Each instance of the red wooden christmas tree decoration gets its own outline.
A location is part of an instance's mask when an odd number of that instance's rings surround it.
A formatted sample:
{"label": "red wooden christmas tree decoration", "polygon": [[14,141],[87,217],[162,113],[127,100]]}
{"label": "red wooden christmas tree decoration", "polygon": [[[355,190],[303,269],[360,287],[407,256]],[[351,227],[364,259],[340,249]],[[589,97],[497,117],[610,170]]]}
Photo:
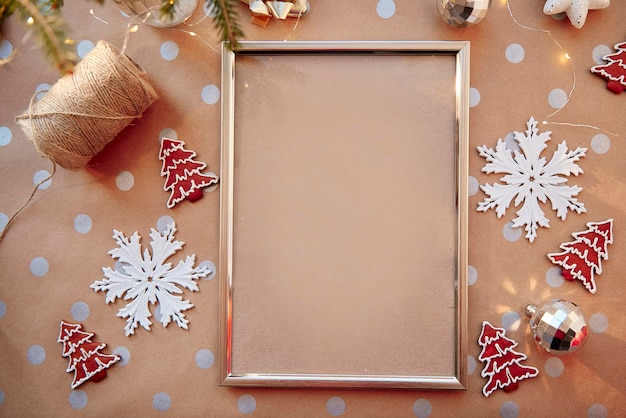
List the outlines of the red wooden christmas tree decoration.
{"label": "red wooden christmas tree decoration", "polygon": [[106,343],[93,342],[94,333],[81,331],[82,325],[61,321],[58,342],[63,344],[62,356],[70,358],[67,370],[65,371],[70,372],[74,371],[74,378],[70,388],[74,389],[88,380],[98,382],[106,377],[106,369],[115,363],[122,359],[120,356],[114,354],[110,355],[99,352],[106,347]]}
{"label": "red wooden christmas tree decoration", "polygon": [[168,208],[172,208],[178,203],[185,199],[193,202],[201,198],[203,194],[202,188],[218,183],[218,177],[212,173],[204,174],[200,172],[206,168],[206,164],[202,162],[198,162],[194,160],[196,152],[185,149],[185,143],[179,140],[163,138],[161,144],[159,159],[163,161],[161,172],[161,176],[166,176],[164,191],[171,191],[167,206]]}
{"label": "red wooden christmas tree decoration", "polygon": [[617,52],[604,56],[603,59],[609,62],[606,64],[595,66],[591,68],[591,72],[608,80],[607,84],[607,88],[617,95],[626,89],[626,41],[615,45],[614,47]]}
{"label": "red wooden christmas tree decoration", "polygon": [[517,342],[506,337],[504,329],[495,327],[487,321],[483,321],[482,328],[478,343],[483,348],[478,358],[482,362],[486,363],[480,375],[489,379],[483,388],[483,394],[487,397],[497,389],[500,388],[507,392],[517,389],[519,381],[528,378],[538,376],[538,369],[530,366],[525,366],[520,363],[527,358],[525,354],[514,351],[513,348],[517,346]]}
{"label": "red wooden christmas tree decoration", "polygon": [[547,255],[551,262],[562,267],[562,275],[568,280],[581,280],[590,293],[595,294],[597,289],[594,276],[602,273],[602,260],[608,260],[608,245],[613,242],[612,232],[613,222],[613,218],[602,222],[590,222],[585,225],[589,228],[586,231],[578,232],[572,234],[576,241],[561,244],[559,247],[565,251],[558,253],[551,253]]}

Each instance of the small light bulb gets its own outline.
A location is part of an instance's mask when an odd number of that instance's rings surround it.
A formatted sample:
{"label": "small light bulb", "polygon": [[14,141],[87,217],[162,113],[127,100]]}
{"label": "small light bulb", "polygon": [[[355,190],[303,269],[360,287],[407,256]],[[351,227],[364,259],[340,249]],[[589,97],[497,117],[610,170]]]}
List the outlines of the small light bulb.
{"label": "small light bulb", "polygon": [[132,25],[134,26],[130,27],[129,31],[130,33],[134,33],[138,31],[139,27],[138,25]]}
{"label": "small light bulb", "polygon": [[27,22],[28,25],[33,25],[34,21],[35,20],[31,17],[29,17],[26,22]]}
{"label": "small light bulb", "polygon": [[570,60],[571,59],[570,55],[566,52],[565,51],[564,56],[567,60]]}

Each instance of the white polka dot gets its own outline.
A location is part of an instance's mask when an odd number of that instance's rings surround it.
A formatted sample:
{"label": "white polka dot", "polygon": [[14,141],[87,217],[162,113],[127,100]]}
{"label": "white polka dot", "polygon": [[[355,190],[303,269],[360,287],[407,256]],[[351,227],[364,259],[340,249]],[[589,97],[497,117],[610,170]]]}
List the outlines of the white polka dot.
{"label": "white polka dot", "polygon": [[607,418],[608,416],[608,412],[607,408],[603,405],[598,403],[594,403],[596,404],[591,405],[587,412],[589,418]]}
{"label": "white polka dot", "polygon": [[152,401],[153,408],[159,411],[166,411],[170,408],[171,404],[171,399],[169,395],[167,393],[163,392],[159,392],[154,395]]}
{"label": "white polka dot", "polygon": [[521,322],[520,320],[520,316],[517,312],[513,311],[508,311],[503,314],[501,319],[502,325],[507,331],[516,331],[519,327]]}
{"label": "white polka dot", "polygon": [[592,138],[591,143],[591,149],[598,154],[604,154],[610,149],[611,143],[610,139],[606,135],[602,134],[597,134]]}
{"label": "white polka dot", "polygon": [[74,320],[80,322],[85,320],[89,317],[90,311],[89,306],[85,302],[79,301],[73,304],[71,308],[70,312]]}
{"label": "white polka dot", "polygon": [[567,103],[568,97],[567,93],[562,89],[557,88],[551,91],[548,96],[548,104],[555,109],[559,109],[563,107]]}
{"label": "white polka dot", "polygon": [[7,215],[1,212],[0,213],[0,231],[4,230],[5,227],[8,222],[9,218]]}
{"label": "white polka dot", "polygon": [[552,357],[545,361],[544,368],[546,373],[551,377],[557,377],[561,376],[564,370],[564,365],[561,359],[556,357]]}
{"label": "white polka dot", "polygon": [[201,93],[201,97],[203,102],[207,104],[214,104],[218,102],[220,98],[220,91],[218,87],[214,85],[210,84],[203,87]]}
{"label": "white polka dot", "polygon": [[475,284],[478,278],[478,274],[477,269],[473,266],[469,265],[468,268],[468,285],[470,285],[470,286]]}
{"label": "white polka dot", "polygon": [[177,44],[173,41],[166,41],[161,45],[160,50],[160,54],[162,58],[168,61],[172,61],[172,60],[176,59],[179,53],[179,48]]}
{"label": "white polka dot", "polygon": [[171,128],[165,128],[160,132],[159,137],[159,142],[161,142],[163,138],[178,139],[178,138],[177,134],[175,130]]}
{"label": "white polka dot", "polygon": [[12,133],[11,129],[5,126],[0,126],[0,146],[5,146],[9,144],[11,142],[12,138]]}
{"label": "white polka dot", "polygon": [[200,368],[205,369],[209,369],[214,363],[214,355],[212,351],[208,349],[201,349],[196,353],[195,360],[196,365]]}
{"label": "white polka dot", "polygon": [[468,375],[471,375],[476,371],[477,363],[474,357],[468,355]]}
{"label": "white polka dot", "polygon": [[598,45],[593,49],[592,53],[592,57],[593,61],[597,64],[604,64],[605,62],[603,58],[603,57],[612,53],[612,49],[609,46],[600,44],[602,45]]}
{"label": "white polka dot", "polygon": [[114,270],[119,273],[122,274],[127,275],[125,268],[127,266],[129,266],[129,264],[124,262],[116,261],[114,265]]}
{"label": "white polka dot", "polygon": [[167,227],[175,221],[172,217],[165,215],[166,216],[161,216],[157,221],[156,226],[158,231],[162,234],[166,231]]}
{"label": "white polka dot", "polygon": [[479,183],[477,179],[473,176],[469,176],[468,181],[468,194],[469,196],[473,196],[478,193],[479,189]]}
{"label": "white polka dot", "polygon": [[116,185],[119,190],[124,191],[129,191],[134,185],[134,177],[132,173],[128,171],[121,171],[116,177]]}
{"label": "white polka dot", "polygon": [[0,405],[2,405],[3,404],[5,399],[5,395],[3,390],[0,390]]}
{"label": "white polka dot", "polygon": [[35,257],[30,264],[30,270],[32,274],[38,277],[43,277],[48,273],[49,267],[48,261],[43,257]]}
{"label": "white polka dot", "polygon": [[39,365],[45,361],[46,355],[45,349],[41,346],[37,345],[34,345],[28,348],[27,357],[29,362],[34,365]]}
{"label": "white polka dot", "polygon": [[4,39],[0,41],[0,59],[6,59],[10,57],[13,52],[13,48],[12,44],[8,40]]}
{"label": "white polka dot", "polygon": [[517,64],[523,61],[525,55],[525,51],[522,45],[515,43],[511,43],[513,44],[508,45],[505,52],[506,58],[510,63]]}
{"label": "white polka dot", "polygon": [[592,332],[598,333],[602,333],[606,331],[608,327],[608,318],[604,314],[600,313],[596,313],[591,315],[589,319],[589,325]]}
{"label": "white polka dot", "polygon": [[92,226],[92,221],[91,219],[88,215],[84,214],[80,214],[75,217],[74,222],[74,227],[76,231],[77,232],[81,234],[85,234],[89,232],[91,230]]}
{"label": "white polka dot", "polygon": [[471,87],[470,89],[469,96],[469,105],[470,107],[474,107],[478,105],[479,104],[481,99],[481,95],[479,91],[475,88]]}
{"label": "white polka dot", "polygon": [[512,151],[512,152],[520,150],[519,145],[519,143],[515,140],[515,136],[513,132],[509,132],[504,138],[506,146],[506,149]]}
{"label": "white polka dot", "polygon": [[6,303],[5,305],[4,301],[0,300],[0,319],[4,317],[6,314]]}
{"label": "white polka dot", "polygon": [[237,405],[239,411],[244,414],[250,414],[254,412],[256,408],[256,400],[253,396],[248,394],[243,394],[245,395],[240,396],[238,400]]}
{"label": "white polka dot", "polygon": [[127,347],[123,346],[118,346],[113,349],[113,354],[116,354],[121,357],[121,360],[117,363],[116,364],[118,365],[123,366],[127,365],[130,360],[131,356],[131,355]]}
{"label": "white polka dot", "polygon": [[338,416],[342,415],[345,411],[346,407],[345,402],[341,397],[336,396],[329,399],[326,404],[326,409],[329,414],[333,416]]}
{"label": "white polka dot", "polygon": [[554,288],[559,287],[564,283],[564,278],[561,273],[562,269],[559,267],[552,267],[547,270],[545,276],[546,281],[549,286]]}
{"label": "white polka dot", "polygon": [[413,405],[413,414],[418,418],[425,418],[429,417],[432,413],[432,404],[426,399],[417,399]]}
{"label": "white polka dot", "polygon": [[379,0],[376,7],[376,11],[380,18],[386,19],[391,17],[395,14],[396,6],[393,0]]}
{"label": "white polka dot", "polygon": [[[34,174],[33,179],[33,185],[35,185],[49,177],[50,177],[50,173],[46,170],[39,170]],[[39,185],[38,189],[41,190],[45,190],[49,188],[52,182],[52,179],[48,179],[48,180]]]}
{"label": "white polka dot", "polygon": [[203,279],[204,280],[210,280],[215,277],[216,273],[217,270],[215,265],[212,261],[208,260],[205,260],[199,263],[199,267],[206,267],[212,272]]}
{"label": "white polka dot", "polygon": [[41,83],[43,84],[38,85],[35,90],[36,95],[36,99],[39,100],[49,91],[51,87],[50,85],[46,83]]}
{"label": "white polka dot", "polygon": [[[204,191],[208,192],[212,192],[216,190],[218,185],[216,184],[214,184],[212,185],[205,188],[204,187]],[[215,176],[215,174],[211,172],[205,172],[205,174],[210,175],[211,175]]]}
{"label": "white polka dot", "polygon": [[85,57],[94,47],[94,43],[91,41],[87,40],[83,40],[78,43],[77,48],[77,54],[81,59]]}
{"label": "white polka dot", "polygon": [[88,397],[86,393],[82,390],[73,390],[69,396],[69,402],[72,408],[77,409],[83,409],[87,405],[88,401]]}
{"label": "white polka dot", "polygon": [[158,305],[157,305],[153,312],[153,316],[156,321],[161,322],[162,322],[161,308],[161,304],[160,304]]}
{"label": "white polka dot", "polygon": [[522,228],[518,227],[514,228],[512,227],[513,223],[511,222],[507,222],[504,226],[502,232],[504,237],[507,241],[514,242],[520,239],[522,235]]}
{"label": "white polka dot", "polygon": [[511,401],[506,401],[501,405],[500,410],[500,414],[502,418],[514,418],[518,417],[519,413],[519,407],[515,402]]}

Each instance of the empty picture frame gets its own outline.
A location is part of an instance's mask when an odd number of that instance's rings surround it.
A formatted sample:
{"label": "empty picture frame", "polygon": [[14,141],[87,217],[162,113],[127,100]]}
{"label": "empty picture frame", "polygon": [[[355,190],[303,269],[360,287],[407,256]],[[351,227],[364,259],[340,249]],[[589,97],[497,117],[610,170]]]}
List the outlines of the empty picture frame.
{"label": "empty picture frame", "polygon": [[223,48],[220,262],[221,322],[220,372],[222,386],[276,386],[465,389],[467,374],[467,198],[469,43],[458,41],[297,42],[243,41],[236,52]]}

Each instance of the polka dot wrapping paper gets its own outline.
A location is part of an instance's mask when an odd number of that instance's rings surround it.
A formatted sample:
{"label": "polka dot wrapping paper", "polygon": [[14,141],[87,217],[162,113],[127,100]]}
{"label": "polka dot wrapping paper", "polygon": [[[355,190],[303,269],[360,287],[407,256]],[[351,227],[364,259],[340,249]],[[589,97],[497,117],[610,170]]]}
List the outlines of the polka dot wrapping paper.
{"label": "polka dot wrapping paper", "polygon": [[[210,171],[220,175],[221,59],[218,38],[201,2],[188,23],[169,30],[142,26],[128,35],[126,53],[145,70],[160,99],[83,168],[75,172],[61,169],[42,185],[0,244],[0,416],[103,416],[278,417],[344,416],[349,417],[544,417],[567,416],[609,417],[626,415],[623,353],[626,341],[624,240],[626,190],[623,166],[626,150],[625,97],[608,92],[605,81],[589,72],[622,41],[626,9],[615,0],[607,9],[590,11],[583,28],[575,29],[565,17],[543,15],[542,2],[494,1],[481,24],[460,30],[446,25],[433,3],[408,0],[374,0],[350,4],[323,0],[311,2],[311,10],[303,19],[272,20],[265,29],[249,22],[247,4],[238,5],[247,40],[467,40],[471,41],[469,195],[469,238],[468,389],[463,391],[226,388],[219,386],[219,283],[216,274],[200,279],[199,292],[183,292],[183,299],[193,298],[194,307],[185,312],[190,328],[162,327],[154,317],[152,329],[126,338],[123,319],[116,316],[124,301],[108,304],[88,286],[104,277],[102,267],[116,268],[108,252],[115,247],[112,231],[139,231],[147,247],[150,228],[162,230],[174,220],[178,239],[185,242],[183,254],[196,254],[196,263],[216,272],[219,253],[219,189],[192,203],[188,201],[168,210],[158,156],[161,138],[183,139]],[[582,187],[578,197],[585,205],[587,213],[569,213],[564,222],[548,207],[542,207],[550,222],[531,244],[511,221],[519,207],[510,206],[505,217],[475,211],[485,195],[480,186],[497,178],[480,171],[485,162],[475,150],[477,146],[495,147],[499,138],[515,150],[514,132],[523,132],[531,115],[538,121],[538,130],[553,133],[543,154],[549,161],[559,142],[566,141],[569,148],[588,148],[579,164],[584,173],[568,177],[568,184]],[[58,79],[58,75],[24,36],[25,27],[10,17],[0,44],[0,59],[13,58],[0,68],[0,227],[25,202],[34,186],[53,171],[48,160],[41,158],[16,124],[14,117]],[[588,293],[579,283],[566,280],[546,256],[591,221],[614,219],[614,239],[595,294]],[[586,316],[590,332],[585,346],[572,355],[556,356],[539,349],[532,340],[523,306],[553,298],[575,301]],[[496,391],[484,398],[478,340],[483,320],[503,329],[540,373],[511,392]],[[60,319],[80,323],[107,344],[107,352],[122,357],[100,383],[86,382],[74,391],[57,338]],[[85,56],[101,38],[122,48],[128,21],[111,2],[104,5],[68,3],[64,9],[79,56]],[[276,83],[292,74],[267,74],[268,83]],[[289,117],[307,117],[287,107]]]}

